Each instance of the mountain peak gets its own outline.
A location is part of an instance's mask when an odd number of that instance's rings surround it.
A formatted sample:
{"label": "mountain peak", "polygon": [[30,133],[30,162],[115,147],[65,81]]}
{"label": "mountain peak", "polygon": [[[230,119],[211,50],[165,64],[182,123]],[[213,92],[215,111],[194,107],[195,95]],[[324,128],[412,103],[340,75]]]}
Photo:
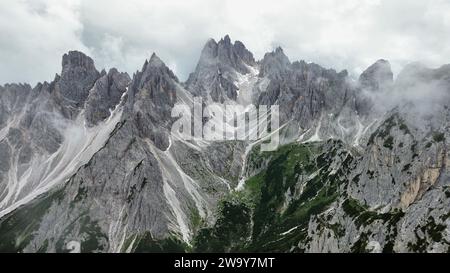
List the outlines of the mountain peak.
{"label": "mountain peak", "polygon": [[410,85],[411,86],[418,84],[416,83],[421,83],[435,81],[439,81],[443,80],[449,82],[450,69],[450,65],[444,65],[438,68],[430,68],[422,63],[418,62],[413,62],[406,65],[403,69],[398,75],[396,81],[397,86],[401,85],[406,86]]}
{"label": "mountain peak", "polygon": [[367,88],[373,90],[378,90],[383,88],[387,85],[393,84],[393,75],[390,63],[384,59],[380,59],[370,66],[360,75],[359,80],[360,85],[364,88]]}
{"label": "mountain peak", "polygon": [[226,34],[220,41],[219,43],[230,44],[231,44],[231,40],[228,34]]}
{"label": "mountain peak", "polygon": [[62,74],[73,69],[79,68],[83,69],[87,71],[97,71],[95,67],[94,62],[90,57],[83,53],[79,51],[70,51],[62,56]]}
{"label": "mountain peak", "polygon": [[154,66],[163,66],[165,65],[163,61],[156,55],[157,54],[153,52],[148,63],[149,65]]}
{"label": "mountain peak", "polygon": [[284,56],[284,52],[281,46],[279,46],[275,49],[275,53],[278,54],[283,54]]}
{"label": "mountain peak", "polygon": [[175,76],[161,59],[153,52],[149,60],[146,59],[142,68],[141,72],[145,73],[146,74],[151,73],[153,74],[158,73],[169,74],[171,78],[176,78]]}
{"label": "mountain peak", "polygon": [[[241,41],[232,42],[228,34],[221,38],[218,43],[213,39],[209,39],[203,48],[199,61],[194,72],[191,73],[186,83],[186,87],[192,94],[206,97],[209,93],[214,101],[221,101],[226,97],[236,100],[236,86],[232,83],[236,81],[237,74],[247,74],[252,70],[248,67],[256,67],[256,63],[252,54]],[[211,82],[215,83],[212,86]]]}
{"label": "mountain peak", "polygon": [[389,61],[384,59],[380,59],[376,61],[375,64],[389,64]]}
{"label": "mountain peak", "polygon": [[156,54],[157,53],[152,53],[150,59],[145,61],[141,71],[138,71],[133,77],[133,81],[141,86],[145,84],[147,81],[156,79],[154,77],[168,77],[178,83],[178,78],[174,74],[166,65]]}
{"label": "mountain peak", "polygon": [[252,66],[256,63],[254,59],[253,55],[245,46],[241,41],[237,41],[233,44],[230,39],[229,35],[226,35],[217,42],[212,38],[208,40],[202,50],[201,56],[197,66],[197,70],[202,69],[208,67],[209,70],[211,65],[224,67],[225,66],[235,69],[239,72],[244,74],[248,72],[246,65]]}
{"label": "mountain peak", "polygon": [[262,62],[261,60],[261,65],[260,76],[278,77],[280,73],[286,69],[287,69],[290,64],[290,62],[288,58],[284,53],[283,49],[281,47],[277,47],[274,51],[266,53],[264,56]]}
{"label": "mountain peak", "polygon": [[206,48],[213,48],[217,46],[217,41],[216,43],[215,39],[211,38],[209,39],[208,39],[204,46],[203,51]]}
{"label": "mountain peak", "polygon": [[90,89],[94,83],[101,75],[95,67],[94,62],[89,56],[79,51],[70,51],[62,56],[62,71],[61,76],[56,76],[55,80],[59,86],[58,91],[64,98],[77,105],[81,105],[87,97]]}
{"label": "mountain peak", "polygon": [[249,51],[241,41],[237,40],[236,40],[233,47],[234,47],[234,50],[239,57],[247,64],[253,66],[256,64],[253,54]]}

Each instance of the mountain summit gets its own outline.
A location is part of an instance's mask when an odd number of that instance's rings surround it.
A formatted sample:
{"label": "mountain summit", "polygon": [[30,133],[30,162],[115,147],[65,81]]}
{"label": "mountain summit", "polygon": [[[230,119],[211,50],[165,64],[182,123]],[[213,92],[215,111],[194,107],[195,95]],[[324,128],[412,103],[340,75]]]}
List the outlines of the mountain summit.
{"label": "mountain summit", "polygon": [[227,100],[231,100],[236,101],[238,88],[233,84],[238,81],[240,75],[245,75],[251,73],[256,65],[256,63],[251,52],[246,49],[242,42],[236,41],[233,45],[228,34],[218,42],[212,39],[207,42],[203,49],[198,63],[194,72],[189,77],[186,83],[186,88],[193,94],[197,96],[201,96],[207,100],[211,100],[215,102],[223,102]]}
{"label": "mountain summit", "polygon": [[[366,69],[355,83],[345,70],[341,72],[303,61],[290,61],[280,46],[257,61],[242,42],[232,40],[227,35],[217,42],[211,38],[206,44],[194,71],[183,84],[154,52],[132,78],[114,68],[98,72],[92,59],[81,52],[71,51],[63,56],[61,74],[52,81],[35,85],[11,84],[0,87],[0,252],[67,252],[77,242],[82,252],[446,252],[450,246],[449,222],[450,192],[449,144],[450,136],[450,65],[433,70],[417,64],[408,65],[394,81],[389,62],[381,59]],[[261,151],[262,139],[212,141],[201,136],[185,137],[172,130],[173,123],[180,121],[175,105],[184,104],[190,112],[195,95],[203,98],[203,106],[214,105],[227,112],[227,105],[248,109],[278,106],[280,128],[271,128],[270,134],[279,136],[280,145],[273,151]],[[190,125],[204,125],[209,117],[201,117],[200,121],[183,123],[189,133]],[[230,135],[236,131],[233,118],[223,130]],[[261,125],[246,124],[247,132],[261,130]],[[258,117],[263,121],[267,116],[262,114]]]}
{"label": "mountain summit", "polygon": [[390,64],[387,60],[380,59],[370,66],[361,74],[359,78],[359,82],[363,88],[367,88],[374,91],[384,89],[393,84],[393,75]]}

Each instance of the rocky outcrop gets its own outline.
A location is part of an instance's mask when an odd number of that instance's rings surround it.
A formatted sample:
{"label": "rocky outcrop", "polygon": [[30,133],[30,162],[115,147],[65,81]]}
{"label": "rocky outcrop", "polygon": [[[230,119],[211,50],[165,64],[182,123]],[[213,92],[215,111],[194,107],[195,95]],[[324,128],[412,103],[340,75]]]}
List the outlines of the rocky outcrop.
{"label": "rocky outcrop", "polygon": [[113,118],[113,112],[126,88],[129,81],[128,76],[112,69],[109,74],[101,74],[96,70],[92,59],[80,52],[73,51],[63,56],[61,76],[56,76],[55,80],[50,83],[46,82],[37,84],[32,90],[30,86],[14,86],[6,85],[2,93],[1,107],[2,111],[1,116],[4,121],[1,131],[0,138],[1,148],[5,151],[0,176],[0,210],[3,215],[18,206],[31,200],[35,197],[51,188],[55,185],[63,182],[76,172],[79,167],[86,163],[101,146],[118,120]]}
{"label": "rocky outcrop", "polygon": [[[172,249],[202,251],[356,252],[448,252],[450,239],[448,207],[450,200],[448,141],[450,117],[449,101],[450,71],[448,65],[434,70],[417,64],[407,66],[394,82],[388,61],[379,60],[364,71],[357,82],[352,82],[345,70],[340,72],[303,61],[290,61],[280,47],[267,54],[258,62],[242,43],[226,36],[219,41],[208,40],[196,68],[186,83],[182,83],[157,55],[153,54],[132,78],[114,69],[98,72],[92,59],[79,52],[70,52],[63,57],[61,76],[35,86],[10,84],[0,87],[0,242],[0,251],[47,252],[65,252],[72,241],[79,242],[83,252],[140,252]],[[230,140],[219,142],[183,139],[171,132],[173,107],[180,102],[191,103],[193,96],[202,96],[205,105],[217,102],[233,104],[280,105],[281,145],[276,151],[259,152],[260,142]]]}
{"label": "rocky outcrop", "polygon": [[384,90],[390,87],[393,83],[393,75],[390,64],[388,61],[381,59],[376,62],[370,66],[360,75],[359,79],[359,83],[361,87],[367,89],[371,91],[377,91]]}
{"label": "rocky outcrop", "polygon": [[[179,240],[189,243],[197,224],[191,219],[213,220],[212,210],[218,198],[228,191],[236,177],[229,176],[227,172],[220,164],[233,167],[237,177],[241,166],[237,160],[242,157],[242,149],[233,149],[238,144],[228,143],[225,150],[218,147],[203,151],[197,146],[174,139],[170,136],[171,110],[177,100],[177,94],[185,93],[174,74],[154,53],[140,71],[135,74],[127,89],[124,85],[128,77],[114,70],[102,75],[95,83],[86,100],[86,107],[76,119],[83,123],[85,114],[92,127],[81,127],[88,132],[93,131],[94,135],[106,134],[104,139],[87,139],[86,142],[99,144],[89,158],[67,177],[68,182],[55,184],[46,194],[45,198],[35,202],[45,202],[45,209],[34,212],[39,219],[30,229],[32,233],[24,244],[10,246],[14,249],[27,252],[45,251],[50,252],[64,252],[71,241],[81,242],[83,252],[108,252],[129,251],[139,246],[137,238],[148,236],[155,240],[165,240],[174,236]],[[14,215],[27,214],[32,202],[17,214],[7,215],[2,221],[3,226],[16,224]],[[2,234],[4,249],[14,238]],[[60,161],[64,161],[64,149],[55,155]],[[113,111],[105,122],[106,115],[101,116],[101,110]],[[117,102],[114,109],[108,109],[108,105]],[[188,155],[196,161],[186,160]]]}
{"label": "rocky outcrop", "polygon": [[61,110],[66,118],[74,119],[83,107],[84,103],[88,96],[90,90],[93,86],[96,80],[100,77],[100,73],[95,68],[93,60],[83,53],[76,51],[70,51],[69,53],[64,55],[62,61],[62,69],[61,76],[57,75],[55,79],[54,90],[53,90],[56,101],[60,104]]}
{"label": "rocky outcrop", "polygon": [[131,80],[127,73],[121,73],[116,70],[118,69],[112,69],[107,73],[103,71],[101,76],[95,83],[90,92],[85,104],[85,112],[86,120],[90,126],[95,125],[111,116],[112,112],[119,103],[122,97],[125,93]]}
{"label": "rocky outcrop", "polygon": [[207,101],[223,103],[227,100],[235,101],[237,97],[237,91],[238,87],[234,84],[238,80],[239,76],[251,73],[255,69],[256,63],[251,52],[249,52],[241,42],[237,40],[233,45],[228,34],[218,42],[212,39],[207,42],[203,49],[198,63],[194,72],[189,77],[186,83],[186,87],[193,95],[202,97]]}
{"label": "rocky outcrop", "polygon": [[261,77],[268,77],[271,79],[279,79],[286,73],[290,66],[290,62],[288,58],[284,53],[283,49],[280,47],[276,47],[275,51],[265,54],[261,62],[261,67],[259,75]]}

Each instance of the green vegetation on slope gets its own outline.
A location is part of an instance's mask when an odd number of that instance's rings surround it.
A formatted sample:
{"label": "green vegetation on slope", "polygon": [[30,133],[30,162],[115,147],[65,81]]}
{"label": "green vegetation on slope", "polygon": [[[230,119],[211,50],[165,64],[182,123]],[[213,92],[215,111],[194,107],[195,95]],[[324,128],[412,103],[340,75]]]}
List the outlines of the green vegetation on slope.
{"label": "green vegetation on slope", "polygon": [[148,253],[183,253],[190,250],[190,247],[185,243],[180,240],[175,236],[170,236],[162,240],[158,240],[154,239],[150,232],[147,231],[140,234],[135,234],[127,238],[120,252]]}
{"label": "green vegetation on slope", "polygon": [[[0,222],[0,252],[9,253],[23,252],[23,250],[34,237],[34,232],[39,228],[40,220],[54,202],[59,202],[63,192],[60,190],[41,198],[38,198],[25,206],[18,209],[11,214],[5,216]],[[46,250],[45,244],[39,251],[45,252]]]}
{"label": "green vegetation on slope", "polygon": [[[214,226],[201,229],[194,242],[194,251],[208,252],[213,251],[248,251],[265,252],[304,251],[297,247],[298,243],[306,240],[306,230],[310,217],[324,211],[337,199],[339,188],[345,181],[342,177],[352,159],[350,155],[338,150],[342,143],[331,140],[325,144],[333,148],[323,148],[324,143],[297,144],[297,143],[286,145],[273,152],[258,153],[256,148],[250,153],[248,165],[259,167],[262,163],[268,161],[267,166],[258,174],[250,178],[246,182],[244,190],[232,193],[222,201],[217,221]],[[342,166],[337,170],[330,170],[330,165],[336,155],[343,158]]]}

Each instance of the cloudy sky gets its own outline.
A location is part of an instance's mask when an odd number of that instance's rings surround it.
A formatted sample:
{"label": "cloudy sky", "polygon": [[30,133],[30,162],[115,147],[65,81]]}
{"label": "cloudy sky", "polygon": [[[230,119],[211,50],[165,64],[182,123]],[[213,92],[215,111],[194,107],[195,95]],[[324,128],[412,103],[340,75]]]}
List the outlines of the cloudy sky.
{"label": "cloudy sky", "polygon": [[450,1],[446,0],[291,0],[257,0],[253,1],[233,0],[178,0],[126,0],[0,0],[0,85],[9,82],[28,82],[34,84],[39,81],[52,80],[55,74],[60,72],[61,55],[69,50],[81,50],[94,58],[98,69],[116,67],[131,74],[139,69],[152,52],[156,52],[183,81],[194,68],[202,47],[209,37],[218,39],[228,33],[232,40],[241,40],[259,59],[280,44],[292,61],[301,59],[337,69],[348,69],[352,75],[357,75],[366,67],[381,57],[391,61],[395,74],[408,62],[420,61],[432,67],[450,62]]}

